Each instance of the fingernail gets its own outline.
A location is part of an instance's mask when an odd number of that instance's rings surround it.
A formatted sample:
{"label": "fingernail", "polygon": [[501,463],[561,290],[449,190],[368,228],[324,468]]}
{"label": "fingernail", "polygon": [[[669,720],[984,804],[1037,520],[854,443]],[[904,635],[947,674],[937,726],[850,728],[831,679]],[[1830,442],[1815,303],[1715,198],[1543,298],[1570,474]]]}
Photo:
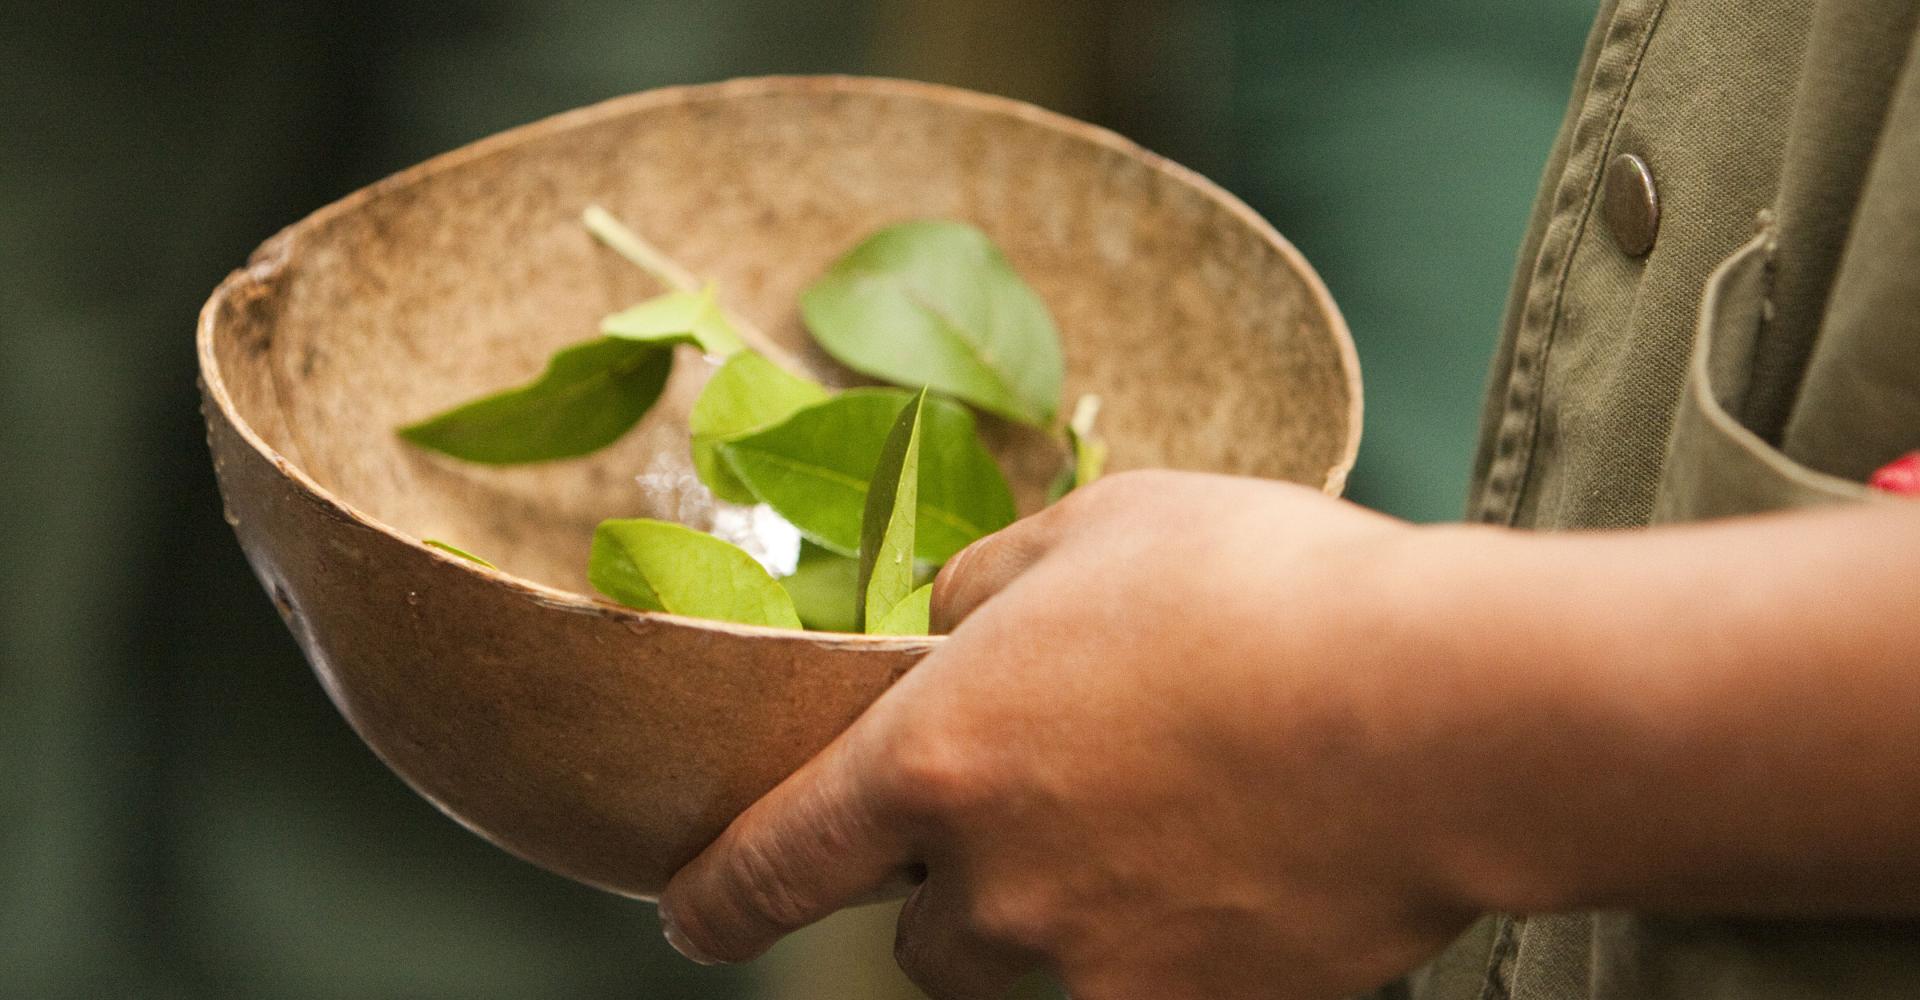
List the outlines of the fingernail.
{"label": "fingernail", "polygon": [[667,904],[663,901],[657,904],[663,936],[669,945],[683,957],[700,965],[715,965],[719,962],[703,954],[690,943],[681,931]]}

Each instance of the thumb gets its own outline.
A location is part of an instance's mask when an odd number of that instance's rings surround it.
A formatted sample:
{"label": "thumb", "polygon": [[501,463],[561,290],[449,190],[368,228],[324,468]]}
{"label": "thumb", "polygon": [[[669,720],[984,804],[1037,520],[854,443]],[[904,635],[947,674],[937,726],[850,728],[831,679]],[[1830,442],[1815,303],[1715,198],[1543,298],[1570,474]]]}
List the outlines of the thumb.
{"label": "thumb", "polygon": [[761,954],[780,938],[896,882],[910,862],[907,844],[899,834],[902,824],[886,819],[889,812],[876,796],[849,739],[850,730],[734,820],[724,833],[672,878],[659,899],[659,911],[666,939],[686,957],[704,964],[745,961]]}

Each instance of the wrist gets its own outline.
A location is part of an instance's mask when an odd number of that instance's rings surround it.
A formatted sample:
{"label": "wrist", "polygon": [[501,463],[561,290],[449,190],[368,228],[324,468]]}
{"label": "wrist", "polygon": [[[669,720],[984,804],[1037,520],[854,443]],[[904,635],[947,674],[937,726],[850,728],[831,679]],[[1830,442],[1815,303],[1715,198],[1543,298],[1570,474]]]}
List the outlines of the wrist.
{"label": "wrist", "polygon": [[1435,902],[1477,911],[1544,912],[1616,907],[1734,913],[1912,913],[1920,888],[1909,858],[1920,811],[1909,791],[1920,760],[1910,725],[1920,694],[1911,659],[1916,584],[1911,561],[1920,529],[1910,510],[1863,508],[1631,533],[1544,534],[1462,526],[1417,529],[1394,545],[1388,573],[1366,573],[1369,614],[1352,645],[1365,699],[1356,709],[1377,744],[1374,793],[1392,810],[1421,884]]}
{"label": "wrist", "polygon": [[1611,835],[1578,800],[1598,788],[1592,779],[1607,770],[1627,727],[1642,722],[1619,710],[1624,694],[1617,638],[1580,627],[1580,596],[1548,536],[1485,526],[1439,525],[1415,528],[1405,540],[1381,602],[1388,615],[1378,633],[1377,657],[1402,690],[1397,723],[1405,738],[1398,750],[1412,776],[1407,803],[1410,838],[1436,903],[1477,912],[1549,912],[1577,908],[1592,894],[1597,858],[1592,840]]}

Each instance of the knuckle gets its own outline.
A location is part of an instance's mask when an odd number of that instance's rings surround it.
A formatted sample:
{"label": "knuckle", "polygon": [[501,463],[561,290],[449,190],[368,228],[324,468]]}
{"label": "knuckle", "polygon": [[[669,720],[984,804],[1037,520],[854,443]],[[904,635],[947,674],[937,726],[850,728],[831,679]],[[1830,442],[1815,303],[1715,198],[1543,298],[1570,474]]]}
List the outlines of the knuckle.
{"label": "knuckle", "polygon": [[1144,468],[1116,472],[1103,477],[1092,485],[1106,484],[1109,488],[1124,490],[1154,490],[1181,479],[1183,474],[1172,470],[1161,468]]}
{"label": "knuckle", "polygon": [[992,788],[989,775],[978,759],[978,751],[947,737],[923,736],[902,741],[894,750],[893,797],[902,812],[910,819],[939,826],[950,825],[954,820],[977,810],[991,798]]}
{"label": "knuckle", "polygon": [[1100,521],[1151,499],[1163,496],[1178,484],[1178,474],[1160,469],[1140,469],[1113,473],[1070,492],[1056,504],[1042,511],[1040,517],[1052,514],[1071,522]]}
{"label": "knuckle", "polygon": [[1102,478],[1074,489],[1054,503],[1038,512],[1035,517],[1069,523],[1077,523],[1094,516],[1109,504],[1116,493],[1125,493],[1125,484],[1116,485],[1119,479],[1132,473],[1121,473]]}
{"label": "knuckle", "polygon": [[1103,477],[1090,484],[1087,489],[1090,497],[1111,499],[1117,497],[1127,497],[1134,498],[1161,493],[1179,482],[1181,474],[1165,469],[1136,469],[1117,472]]}
{"label": "knuckle", "polygon": [[1000,948],[1024,954],[1047,954],[1057,938],[1056,908],[1040,895],[1025,888],[986,894],[977,899],[965,914],[966,932],[979,940]]}
{"label": "knuckle", "polygon": [[788,866],[764,844],[757,841],[742,842],[732,856],[733,883],[740,888],[739,903],[753,919],[777,930],[788,931],[804,926],[810,917],[807,897]]}

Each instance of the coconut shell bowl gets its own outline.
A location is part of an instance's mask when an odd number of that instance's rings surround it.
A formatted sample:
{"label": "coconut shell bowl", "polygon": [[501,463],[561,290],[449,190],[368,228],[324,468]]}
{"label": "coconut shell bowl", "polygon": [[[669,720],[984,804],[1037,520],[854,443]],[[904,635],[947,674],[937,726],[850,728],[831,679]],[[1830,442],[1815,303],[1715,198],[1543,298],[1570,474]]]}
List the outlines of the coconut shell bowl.
{"label": "coconut shell bowl", "polygon": [[[451,152],[344,198],[274,236],[210,296],[197,326],[205,418],[228,517],[253,568],[341,714],[387,765],[446,814],[509,852],[570,878],[629,896],[650,897],[740,811],[818,751],[939,641],[756,628],[632,610],[595,597],[585,578],[592,529],[605,517],[677,517],[673,497],[641,484],[688,473],[686,412],[712,368],[686,346],[658,406],[619,443],[584,458],[513,467],[472,466],[404,444],[395,427],[536,375],[553,349],[594,335],[600,317],[665,290],[582,228],[582,209],[598,204],[715,287],[724,306],[759,329],[767,353],[832,385],[855,381],[814,346],[799,320],[798,293],[868,233],[899,220],[949,217],[984,229],[1051,309],[1063,338],[1067,402],[1097,392],[1111,468],[1174,467],[1285,479],[1338,493],[1357,451],[1361,385],[1347,329],[1321,283],[1300,255],[1254,212],[1209,182],[1108,132],[1020,103],[931,85],[849,78],[775,78],[652,91],[564,114]],[[1052,437],[985,420],[982,428],[1028,513],[1036,507],[1062,456]],[[421,543],[440,538],[488,557],[497,571]]]}

